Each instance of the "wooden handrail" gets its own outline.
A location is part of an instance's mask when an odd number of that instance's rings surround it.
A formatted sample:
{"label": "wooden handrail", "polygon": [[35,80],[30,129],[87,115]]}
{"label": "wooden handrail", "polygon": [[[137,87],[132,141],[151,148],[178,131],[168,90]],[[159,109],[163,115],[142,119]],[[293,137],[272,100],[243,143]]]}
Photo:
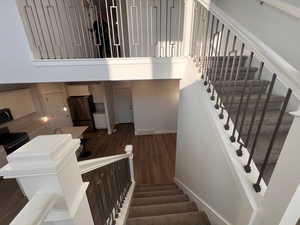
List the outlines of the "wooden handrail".
{"label": "wooden handrail", "polygon": [[119,154],[119,155],[104,157],[94,159],[86,160],[78,162],[78,164],[80,168],[81,174],[84,174],[96,169],[103,167],[107,165],[115,162],[121,160],[130,156],[130,154]]}

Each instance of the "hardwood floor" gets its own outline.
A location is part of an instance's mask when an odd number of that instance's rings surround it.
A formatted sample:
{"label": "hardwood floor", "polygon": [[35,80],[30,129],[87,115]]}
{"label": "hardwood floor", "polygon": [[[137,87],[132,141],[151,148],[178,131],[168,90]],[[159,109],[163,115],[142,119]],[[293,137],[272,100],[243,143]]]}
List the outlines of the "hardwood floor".
{"label": "hardwood floor", "polygon": [[[86,146],[88,150],[92,152],[92,155],[84,160],[94,158],[124,153],[124,149],[127,144],[133,144],[135,180],[139,184],[164,184],[173,183],[175,168],[176,142],[176,134],[165,134],[153,135],[135,136],[133,124],[121,124],[116,127],[117,131],[111,135],[107,135],[106,130],[102,130],[84,134],[88,141]],[[20,190],[15,180],[0,180],[0,225],[8,225],[11,221],[25,205],[27,201]]]}
{"label": "hardwood floor", "polygon": [[123,154],[125,146],[129,144],[133,144],[135,180],[139,184],[161,184],[172,183],[174,178],[175,168],[176,142],[176,134],[167,134],[151,135],[135,136],[133,124],[121,124],[116,127],[117,132],[111,135],[107,135],[105,130],[91,133],[85,135],[89,140],[87,144],[87,149],[93,153],[88,159],[119,154]]}
{"label": "hardwood floor", "polygon": [[0,182],[0,214],[1,212],[0,219],[0,225],[8,225],[19,212],[24,207],[27,202],[26,198],[21,191],[17,183],[14,179],[1,179]]}

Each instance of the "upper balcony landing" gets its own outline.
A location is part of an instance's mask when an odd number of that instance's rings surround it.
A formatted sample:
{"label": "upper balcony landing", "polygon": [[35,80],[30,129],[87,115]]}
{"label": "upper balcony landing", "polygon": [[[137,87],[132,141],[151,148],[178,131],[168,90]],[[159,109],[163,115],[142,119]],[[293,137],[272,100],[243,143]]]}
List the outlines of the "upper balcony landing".
{"label": "upper balcony landing", "polygon": [[182,55],[183,37],[184,0],[18,0],[17,2],[32,53],[34,59],[66,59],[99,58],[142,57],[173,57]]}
{"label": "upper balcony landing", "polygon": [[63,82],[76,81],[127,80],[163,79],[182,79],[184,67],[186,60],[183,56],[183,36],[184,0],[19,0],[17,1],[7,1],[0,6],[0,14],[2,18],[0,22],[4,35],[0,44],[1,52],[0,59],[3,64],[0,68],[0,83]]}

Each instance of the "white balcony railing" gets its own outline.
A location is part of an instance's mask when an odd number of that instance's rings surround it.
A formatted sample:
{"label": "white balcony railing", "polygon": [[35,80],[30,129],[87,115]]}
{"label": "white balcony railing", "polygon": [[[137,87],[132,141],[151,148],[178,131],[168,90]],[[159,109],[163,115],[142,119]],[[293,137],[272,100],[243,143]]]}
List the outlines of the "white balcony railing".
{"label": "white balcony railing", "polygon": [[64,59],[87,58],[133,57],[164,57],[181,56],[183,51],[183,30],[184,8],[184,0],[18,0],[18,6],[32,52],[34,59]]}

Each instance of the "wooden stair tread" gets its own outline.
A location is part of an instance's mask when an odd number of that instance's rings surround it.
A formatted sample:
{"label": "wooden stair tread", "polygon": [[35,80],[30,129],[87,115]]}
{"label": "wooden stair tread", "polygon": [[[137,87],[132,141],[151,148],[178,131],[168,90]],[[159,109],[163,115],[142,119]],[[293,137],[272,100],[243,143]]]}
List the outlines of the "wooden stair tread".
{"label": "wooden stair tread", "polygon": [[137,198],[133,199],[131,205],[134,206],[138,206],[143,205],[143,206],[147,205],[156,204],[163,204],[167,203],[178,202],[189,201],[189,199],[186,195],[182,194],[177,194],[179,195],[163,196],[147,197],[141,198]]}
{"label": "wooden stair tread", "polygon": [[184,202],[167,203],[163,204],[156,204],[145,206],[146,205],[140,206],[135,206],[130,208],[129,217],[129,218],[138,217],[153,216],[169,214],[182,213],[190,212],[194,211],[198,211],[197,207],[195,203],[190,201],[186,201]]}
{"label": "wooden stair tread", "polygon": [[129,225],[210,225],[210,224],[207,219],[207,215],[206,217],[203,213],[197,212],[190,212],[186,213],[182,213],[163,215],[156,216],[142,217],[130,218],[128,219],[126,224]]}
{"label": "wooden stair tread", "polygon": [[174,184],[167,184],[165,185],[151,185],[143,186],[145,185],[140,186],[142,185],[137,185],[135,189],[135,192],[140,192],[153,191],[162,190],[177,189],[177,186]]}
{"label": "wooden stair tread", "polygon": [[154,191],[138,192],[134,193],[133,197],[136,198],[146,197],[163,196],[173,195],[178,194],[182,194],[182,191],[177,188],[176,189],[174,188],[175,189],[164,190]]}

